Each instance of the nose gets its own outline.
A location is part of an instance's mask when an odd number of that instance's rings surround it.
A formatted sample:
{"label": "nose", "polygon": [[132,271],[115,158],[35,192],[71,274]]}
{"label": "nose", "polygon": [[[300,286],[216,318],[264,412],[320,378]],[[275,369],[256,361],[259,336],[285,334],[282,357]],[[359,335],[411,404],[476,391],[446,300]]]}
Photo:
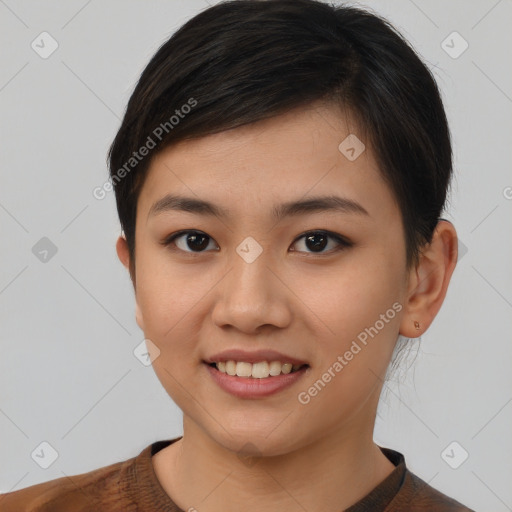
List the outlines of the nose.
{"label": "nose", "polygon": [[293,294],[285,281],[279,274],[279,270],[266,255],[264,250],[254,261],[245,260],[236,253],[232,259],[232,264],[230,270],[216,289],[215,303],[212,314],[213,322],[219,327],[231,327],[247,334],[258,332],[264,328],[284,328],[291,323]]}

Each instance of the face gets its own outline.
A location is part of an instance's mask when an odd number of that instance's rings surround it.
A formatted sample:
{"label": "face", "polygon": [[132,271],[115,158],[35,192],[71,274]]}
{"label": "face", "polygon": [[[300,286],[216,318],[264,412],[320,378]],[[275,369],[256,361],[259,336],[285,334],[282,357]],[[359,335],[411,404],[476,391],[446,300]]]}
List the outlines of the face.
{"label": "face", "polygon": [[[286,453],[326,436],[363,432],[371,435],[381,385],[399,332],[402,303],[406,295],[407,278],[404,234],[400,211],[389,188],[380,175],[369,143],[360,155],[340,144],[350,133],[361,136],[354,124],[334,109],[316,105],[254,124],[196,140],[181,142],[155,156],[138,200],[135,261],[137,320],[150,344],[154,369],[164,388],[184,413],[186,420],[197,426],[220,445],[235,451],[250,441],[265,455]],[[218,383],[218,371],[207,364],[213,356],[233,348],[250,354],[226,357],[241,362],[253,355],[256,360],[288,359],[308,364],[295,373],[250,381],[283,381],[277,385],[263,384],[252,396],[245,377],[221,375],[228,387]],[[192,198],[197,203],[172,201],[169,196]],[[258,350],[272,350],[281,354],[254,354]],[[337,203],[324,201],[325,197],[338,198]],[[238,389],[234,379],[246,381]],[[197,206],[206,201],[213,207]],[[302,206],[286,207],[302,201]]]}

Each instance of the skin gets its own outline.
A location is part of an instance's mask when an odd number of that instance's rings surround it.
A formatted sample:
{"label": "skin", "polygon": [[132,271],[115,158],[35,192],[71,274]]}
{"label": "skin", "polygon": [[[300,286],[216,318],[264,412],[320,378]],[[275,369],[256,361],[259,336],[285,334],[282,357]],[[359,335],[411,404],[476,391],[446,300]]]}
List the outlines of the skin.
{"label": "skin", "polygon": [[[359,134],[354,123],[332,107],[316,104],[268,120],[173,146],[154,156],[138,201],[134,282],[137,324],[160,352],[152,365],[166,391],[183,412],[184,437],[152,457],[156,475],[165,491],[180,508],[207,511],[340,511],[361,499],[395,469],[373,441],[375,416],[383,381],[398,335],[413,338],[425,333],[441,307],[457,258],[457,234],[451,222],[439,221],[432,243],[424,248],[419,265],[406,269],[404,232],[400,212],[389,187],[382,179],[369,144],[356,161],[349,161],[337,148],[349,133]],[[265,399],[240,399],[225,392],[214,383],[201,360],[221,350],[234,347],[248,350],[271,348],[307,361],[310,367],[298,383]],[[371,326],[397,302],[403,307],[308,404],[301,404],[296,396],[318,380],[366,327]],[[270,213],[274,204],[334,193],[358,202],[370,215],[334,211],[310,212],[275,222]],[[168,211],[148,216],[151,206],[169,192],[207,200],[230,211],[226,219],[180,211]],[[347,237],[354,245],[336,251],[337,241],[329,237],[327,246],[318,254],[301,234],[323,229]],[[172,233],[186,228],[208,234],[206,251],[194,253],[194,245],[187,245],[186,234],[166,248],[161,242]],[[254,262],[248,264],[235,250],[248,235],[254,238],[264,250]],[[131,268],[126,241],[121,235],[115,248],[126,269]]]}

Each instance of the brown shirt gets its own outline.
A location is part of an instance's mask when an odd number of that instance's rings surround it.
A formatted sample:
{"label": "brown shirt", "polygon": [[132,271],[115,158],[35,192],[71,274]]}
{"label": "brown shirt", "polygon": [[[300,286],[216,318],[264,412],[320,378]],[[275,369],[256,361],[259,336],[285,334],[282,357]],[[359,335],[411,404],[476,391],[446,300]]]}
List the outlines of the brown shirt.
{"label": "brown shirt", "polygon": [[[150,458],[159,451],[180,438],[158,441],[148,446],[136,457],[75,476],[59,478],[9,493],[0,495],[0,512],[182,512],[165,492],[157,478]],[[475,512],[434,489],[407,469],[403,455],[393,450],[381,447],[382,451],[395,467],[392,473],[359,502],[348,508],[345,512],[417,512],[424,511],[447,512]]]}

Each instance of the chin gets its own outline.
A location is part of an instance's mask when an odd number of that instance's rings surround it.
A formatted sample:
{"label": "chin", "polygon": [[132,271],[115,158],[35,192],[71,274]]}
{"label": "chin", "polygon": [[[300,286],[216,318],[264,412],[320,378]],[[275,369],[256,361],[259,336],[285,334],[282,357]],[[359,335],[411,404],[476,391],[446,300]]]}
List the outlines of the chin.
{"label": "chin", "polygon": [[278,432],[279,428],[275,428],[278,422],[273,422],[273,428],[257,429],[254,427],[238,428],[234,428],[224,425],[225,430],[221,427],[217,426],[214,430],[209,432],[210,437],[217,443],[226,449],[231,451],[243,459],[249,457],[266,457],[283,455],[295,450],[301,445],[300,439],[293,439],[287,429]]}

